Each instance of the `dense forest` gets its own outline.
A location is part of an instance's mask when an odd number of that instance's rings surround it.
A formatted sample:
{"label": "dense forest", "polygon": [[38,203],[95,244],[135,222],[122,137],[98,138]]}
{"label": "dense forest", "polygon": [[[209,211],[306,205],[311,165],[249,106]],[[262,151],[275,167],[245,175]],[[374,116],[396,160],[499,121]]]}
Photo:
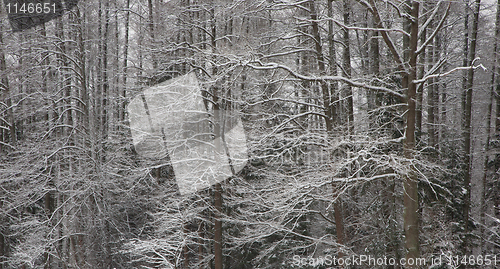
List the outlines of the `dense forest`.
{"label": "dense forest", "polygon": [[[23,31],[13,31],[4,4],[0,19],[0,268],[411,268],[500,268],[500,0],[89,0],[80,2],[53,20]],[[189,194],[181,194],[170,157],[147,158],[138,154],[133,142],[128,104],[147,89],[187,74],[195,75],[212,110],[223,109],[239,116],[245,132],[248,160],[242,169],[221,182]]]}

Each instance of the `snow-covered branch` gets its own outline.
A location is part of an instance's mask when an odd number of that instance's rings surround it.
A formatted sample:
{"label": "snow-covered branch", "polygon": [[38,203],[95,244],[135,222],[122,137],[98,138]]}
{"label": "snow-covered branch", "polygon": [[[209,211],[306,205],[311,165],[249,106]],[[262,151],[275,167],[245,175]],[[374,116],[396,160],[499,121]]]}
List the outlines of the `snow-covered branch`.
{"label": "snow-covered branch", "polygon": [[[417,84],[422,83],[430,79],[434,78],[438,78],[446,76],[457,71],[464,70],[476,69],[480,67],[484,70],[486,70],[486,68],[481,64],[480,64],[476,66],[473,65],[465,67],[457,67],[450,70],[444,73],[433,74],[424,76],[422,79],[414,80],[413,82]],[[478,59],[480,58],[475,58]]]}
{"label": "snow-covered branch", "polygon": [[[251,63],[244,64],[252,69],[259,70],[263,70],[282,69],[286,71],[295,77],[303,80],[310,81],[340,81],[348,84],[354,87],[364,88],[369,90],[380,91],[385,92],[404,100],[405,96],[402,94],[390,89],[385,87],[375,86],[369,85],[365,83],[356,81],[342,76],[330,76],[326,75],[322,76],[307,76],[299,73],[291,69],[290,67],[276,63],[268,63],[264,64],[259,61],[255,61]],[[253,63],[258,63],[258,65],[255,64]]]}

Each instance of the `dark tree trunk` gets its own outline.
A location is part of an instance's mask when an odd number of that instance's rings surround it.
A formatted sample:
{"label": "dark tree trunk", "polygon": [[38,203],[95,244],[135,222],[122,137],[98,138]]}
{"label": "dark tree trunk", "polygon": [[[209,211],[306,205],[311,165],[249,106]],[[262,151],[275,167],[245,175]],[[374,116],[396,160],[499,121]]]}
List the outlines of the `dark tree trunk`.
{"label": "dark tree trunk", "polygon": [[[465,87],[466,95],[465,105],[464,146],[464,158],[463,162],[465,167],[464,172],[464,185],[465,193],[463,199],[464,203],[463,210],[464,230],[464,234],[462,250],[464,255],[467,255],[470,251],[470,235],[469,237],[470,230],[469,221],[471,197],[471,167],[472,163],[471,148],[471,134],[472,130],[471,126],[472,114],[472,98],[473,88],[474,70],[472,69],[468,69]],[[468,53],[468,64],[472,64],[472,63],[476,56],[476,50],[480,4],[480,0],[475,0],[475,6],[474,10],[471,34],[470,47]],[[462,265],[462,269],[466,267]]]}
{"label": "dark tree trunk", "polygon": [[[334,40],[334,22],[331,20],[329,20],[328,29],[328,38],[329,54],[328,63],[330,70],[330,75],[336,76],[337,74],[336,52]],[[332,125],[333,127],[336,123],[337,119],[337,112],[338,90],[338,82],[332,81],[329,86],[330,86],[329,93],[329,106]],[[333,9],[332,4],[333,0],[327,0],[328,17],[333,19]]]}
{"label": "dark tree trunk", "polygon": [[[405,29],[410,35],[408,42],[408,47],[403,47],[408,52],[406,56],[409,63],[409,69],[408,74],[405,74],[403,80],[403,88],[407,88],[407,101],[408,109],[406,123],[406,135],[404,145],[404,156],[409,160],[413,159],[415,146],[415,135],[416,91],[416,85],[414,81],[416,78],[416,63],[417,57],[416,53],[418,40],[418,25],[419,5],[419,1],[406,1],[408,7],[407,14],[411,15],[405,19]],[[412,166],[409,173],[404,179],[404,223],[406,256],[406,260],[412,259],[414,260],[420,256],[419,243],[419,213],[418,190],[418,178]],[[407,268],[418,268],[417,265],[411,265]]]}
{"label": "dark tree trunk", "polygon": [[[500,133],[500,65],[500,4],[500,0],[497,0],[496,26],[495,29],[495,48],[494,52],[496,72],[495,71],[496,78],[494,83],[496,99],[496,109],[495,132],[495,136],[497,140]],[[494,211],[496,218],[500,219],[500,181],[497,180],[493,195],[494,197]],[[496,164],[494,168],[498,168],[498,164]],[[500,157],[500,156],[496,156],[497,161]],[[498,246],[497,249],[500,249]]]}
{"label": "dark tree trunk", "polygon": [[128,62],[129,40],[129,34],[130,14],[129,10],[130,6],[130,0],[126,0],[126,5],[125,26],[124,46],[123,59],[123,76],[122,80],[121,103],[121,111],[119,112],[120,116],[120,124],[125,124],[126,118],[126,103],[127,105],[126,98],[127,81],[128,71]]}
{"label": "dark tree trunk", "polygon": [[[343,29],[343,40],[344,44],[343,57],[343,65],[344,77],[351,78],[352,67],[351,65],[350,42],[349,29]],[[349,84],[344,85],[345,89],[345,94],[347,97],[347,102],[346,106],[347,114],[347,132],[349,136],[353,135],[354,125],[353,99],[353,93],[352,88]],[[343,22],[347,27],[350,23],[350,6],[351,4],[349,0],[343,0]]]}

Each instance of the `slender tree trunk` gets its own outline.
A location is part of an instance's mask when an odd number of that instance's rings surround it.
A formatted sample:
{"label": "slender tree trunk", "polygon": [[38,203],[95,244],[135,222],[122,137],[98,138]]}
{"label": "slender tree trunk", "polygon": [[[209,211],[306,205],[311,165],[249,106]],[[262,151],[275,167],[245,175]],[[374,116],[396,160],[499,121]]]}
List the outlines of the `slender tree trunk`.
{"label": "slender tree trunk", "polygon": [[[222,237],[222,188],[220,183],[216,183],[214,187],[214,205],[215,209],[214,216],[214,269],[222,269],[223,267]],[[215,122],[214,131],[216,137],[221,137],[221,132],[219,108],[218,91],[214,86],[213,96],[214,112],[214,118]],[[218,155],[221,152],[222,146],[217,140],[215,144],[215,149]]]}
{"label": "slender tree trunk", "polygon": [[[466,91],[465,110],[464,142],[464,160],[463,162],[465,166],[464,173],[464,188],[465,192],[463,200],[464,200],[463,214],[464,220],[464,234],[462,250],[464,255],[467,255],[470,251],[470,238],[469,234],[470,232],[469,221],[471,197],[471,167],[472,163],[471,148],[471,136],[472,130],[471,126],[472,114],[472,98],[473,88],[474,70],[470,68],[467,73],[466,85],[464,90]],[[468,55],[468,63],[471,65],[476,56],[476,50],[478,27],[480,4],[480,0],[475,0],[475,4],[473,18],[471,34],[470,47]],[[462,265],[462,269],[466,267]]]}
{"label": "slender tree trunk", "polygon": [[[50,61],[47,44],[43,44],[45,45],[42,45],[43,52],[42,53],[42,87],[43,87],[42,91],[46,93],[48,92],[48,87],[49,77],[50,72],[46,72],[51,68],[49,65]],[[42,104],[47,107],[43,110],[42,120],[47,122],[50,120],[49,107],[48,109],[49,103],[46,101]],[[43,39],[45,39],[47,35],[46,33],[46,29],[45,24],[42,24],[41,27],[41,33],[40,33]]]}
{"label": "slender tree trunk", "polygon": [[[432,98],[434,99],[433,104],[434,102],[434,114],[435,112],[434,121],[434,127],[433,125],[434,131],[433,135],[434,137],[434,143],[432,146],[439,150],[439,129],[440,117],[439,119],[440,112],[439,110],[440,106],[439,102],[440,86],[440,79],[435,77],[433,87],[433,93]],[[438,34],[434,37],[433,58],[433,62],[438,63],[440,58],[441,52],[441,45],[440,34]],[[437,24],[436,27],[440,27]],[[442,70],[438,70],[439,73]]]}
{"label": "slender tree trunk", "polygon": [[[407,260],[412,259],[414,260],[420,256],[419,231],[419,210],[418,187],[418,178],[414,167],[410,162],[414,157],[415,143],[416,111],[416,83],[415,85],[417,62],[418,29],[419,1],[411,0],[406,0],[405,12],[407,16],[404,19],[403,28],[410,36],[403,35],[403,45],[404,53],[403,58],[400,57],[394,45],[385,31],[380,32],[385,42],[393,56],[396,62],[398,69],[403,73],[402,86],[407,92],[407,101],[406,124],[405,139],[403,147],[404,156],[408,161],[409,168],[408,174],[403,178],[404,225],[406,256]],[[369,4],[378,28],[384,28],[374,0],[369,0]],[[408,265],[408,268],[417,268],[417,265]],[[406,61],[408,63],[407,67],[404,66]]]}
{"label": "slender tree trunk", "polygon": [[129,42],[130,20],[130,0],[126,0],[126,4],[125,27],[124,25],[125,32],[124,41],[123,64],[123,72],[122,85],[121,98],[120,125],[125,124],[126,116],[126,91],[127,87],[128,65],[128,60]]}
{"label": "slender tree trunk", "polygon": [[[5,257],[7,256],[6,249],[6,243],[3,229],[1,229],[0,232],[0,269],[8,268],[8,266],[9,265],[5,264]],[[3,200],[0,200],[0,209],[3,209]],[[3,223],[3,219],[0,219],[2,221]],[[6,265],[5,267],[3,266]]]}
{"label": "slender tree trunk", "polygon": [[[421,137],[422,133],[422,123],[423,99],[424,83],[422,83],[417,87],[416,116],[416,143],[420,142]],[[425,75],[426,57],[426,47],[424,47],[420,55],[419,62],[418,74],[418,78],[421,79]],[[427,28],[422,29],[420,44],[423,44],[427,37]],[[426,0],[424,3],[424,12],[423,21],[427,20],[427,9],[429,5]]]}
{"label": "slender tree trunk", "polygon": [[[222,188],[220,183],[216,183],[214,187],[214,205],[215,209],[214,216],[214,269],[223,269],[222,237]],[[214,61],[215,62],[215,57],[217,43],[216,40],[217,35],[215,7],[211,7],[210,12],[211,44]],[[213,91],[214,117],[216,122],[214,130],[216,138],[221,136],[220,123],[218,91],[214,86]],[[218,72],[216,65],[212,69],[212,76],[215,78]],[[221,149],[221,145],[215,145],[216,150],[219,151]]]}
{"label": "slender tree trunk", "polygon": [[[495,132],[495,136],[498,140],[498,136],[500,133],[500,0],[497,0],[496,26],[495,29],[495,48],[494,53],[496,70],[495,74],[496,78],[494,83],[496,100],[496,109]],[[496,185],[493,192],[494,200],[494,213],[496,218],[500,219],[500,181],[497,180]],[[500,157],[500,156],[496,156],[497,161]],[[498,168],[496,164],[494,168]],[[498,246],[497,249],[500,249]]]}
{"label": "slender tree trunk", "polygon": [[[9,142],[10,147],[14,147],[17,142],[15,123],[13,110],[12,103],[12,98],[10,92],[9,80],[7,73],[6,59],[4,50],[5,46],[4,47],[3,32],[2,25],[0,25],[0,72],[2,72],[0,79],[0,88],[3,93],[2,99],[6,106],[5,108],[6,112],[6,117],[3,117],[5,122],[1,123],[2,127],[6,125],[9,131],[7,136],[5,132],[4,133],[2,142],[6,143]],[[8,135],[9,139],[5,139]]]}
{"label": "slender tree trunk", "polygon": [[[369,51],[370,59],[369,63],[371,74],[376,78],[380,78],[380,54],[379,35],[379,31],[371,31],[371,37],[369,42],[370,46],[370,53]],[[369,90],[367,92],[368,111],[370,114],[370,130],[375,131],[379,128],[377,113],[373,111],[381,106],[381,93]],[[372,28],[378,28],[372,14],[371,22],[372,20]]]}
{"label": "slender tree trunk", "polygon": [[[464,17],[464,34],[463,61],[462,66],[466,67],[470,65],[468,61],[469,51],[469,20],[470,12],[469,1],[471,0],[464,0],[465,4]],[[465,123],[466,113],[465,114],[466,107],[465,109],[466,103],[466,96],[467,92],[465,91],[466,90],[462,91],[462,102],[463,120],[464,130],[465,128]],[[464,71],[464,73],[462,79],[462,86],[465,90],[466,89],[467,81],[467,71]]]}
{"label": "slender tree trunk", "polygon": [[[428,144],[430,147],[434,147],[436,143],[435,120],[436,111],[435,110],[437,104],[435,104],[435,86],[436,80],[432,78],[428,80],[428,84],[427,89],[428,89],[427,102],[427,118],[428,140]],[[429,70],[431,69],[434,63],[434,54],[436,53],[435,46],[435,39],[433,44],[429,49],[427,55],[427,62]],[[436,27],[436,23],[430,23],[430,28]]]}
{"label": "slender tree trunk", "polygon": [[[495,29],[493,55],[494,59],[492,67],[492,71],[490,91],[490,100],[488,105],[487,128],[487,138],[484,150],[485,152],[485,160],[483,166],[483,175],[482,182],[483,186],[481,200],[481,223],[486,225],[486,219],[485,215],[488,210],[486,202],[487,202],[488,196],[486,193],[487,187],[489,183],[488,176],[490,171],[489,167],[490,157],[491,126],[492,124],[491,120],[493,111],[493,100],[496,99],[497,104],[497,115],[495,123],[495,131],[497,131],[499,127],[498,116],[500,103],[498,98],[498,94],[500,91],[500,77],[498,73],[499,69],[500,59],[500,1],[497,0],[497,15],[495,23]],[[498,217],[498,214],[500,210],[499,205],[500,198],[498,197],[500,193],[494,183],[492,192],[493,200],[493,214]],[[481,240],[481,247],[480,252],[484,251],[486,242],[485,240]],[[485,239],[486,235],[483,226],[481,226],[481,237]],[[493,170],[497,172],[497,169]]]}
{"label": "slender tree trunk", "polygon": [[[413,159],[415,144],[415,137],[416,89],[416,85],[414,81],[416,78],[416,64],[417,56],[416,54],[418,38],[418,27],[419,1],[405,1],[408,6],[407,14],[411,15],[405,19],[405,29],[410,35],[406,49],[408,48],[408,55],[404,55],[408,57],[409,67],[408,74],[405,74],[403,80],[403,88],[407,88],[407,101],[408,109],[406,121],[406,135],[404,145],[404,156],[409,160]],[[411,167],[409,173],[404,179],[404,222],[406,257],[407,260],[412,259],[414,260],[420,256],[419,243],[419,216],[418,187],[418,179],[413,167]],[[418,265],[409,265],[408,268],[418,268]]]}
{"label": "slender tree trunk", "polygon": [[[149,33],[151,41],[151,45],[155,43],[154,21],[153,12],[153,4],[152,0],[148,0],[148,21]],[[157,58],[154,53],[152,53],[152,57],[153,69],[156,70],[158,65]]]}
{"label": "slender tree trunk", "polygon": [[[102,49],[101,53],[102,63],[102,82],[101,88],[102,92],[100,93],[101,99],[100,109],[99,113],[100,117],[100,135],[99,140],[106,141],[108,133],[108,109],[109,111],[108,102],[109,95],[108,60],[108,51],[109,29],[110,20],[109,13],[109,0],[104,0],[104,30],[103,34],[100,39],[102,43]],[[101,157],[104,162],[105,160],[105,152],[101,150],[102,154]],[[99,144],[104,145],[104,142]]]}
{"label": "slender tree trunk", "polygon": [[[316,57],[318,65],[318,68],[321,74],[324,75],[326,74],[326,69],[325,62],[322,49],[321,38],[319,31],[319,26],[317,22],[318,18],[316,12],[314,0],[311,0],[309,5],[311,12],[312,33],[314,38]],[[333,123],[333,116],[331,115],[330,102],[330,93],[328,88],[328,84],[325,82],[321,82],[320,84],[322,91],[324,112],[327,119],[325,122],[326,126],[327,132],[331,132],[333,129],[332,121]]]}
{"label": "slender tree trunk", "polygon": [[223,267],[222,239],[222,192],[221,183],[216,183],[214,189],[214,204],[215,208],[214,231],[214,263],[215,269],[222,269]]}
{"label": "slender tree trunk", "polygon": [[[337,73],[336,52],[334,40],[334,22],[331,20],[329,20],[328,29],[328,37],[329,55],[328,62],[330,70],[330,74],[337,77],[338,71]],[[338,82],[330,82],[329,97],[330,95],[329,102],[330,114],[331,118],[332,126],[336,125],[337,117],[338,89]],[[332,4],[333,0],[327,0],[328,17],[333,19],[333,9]]]}
{"label": "slender tree trunk", "polygon": [[[343,40],[344,44],[343,57],[343,65],[344,77],[351,78],[352,67],[351,66],[350,41],[349,29],[343,29]],[[347,132],[349,136],[353,135],[354,125],[353,99],[353,94],[352,87],[346,83],[345,87],[345,91],[347,98],[347,124],[348,122]],[[351,3],[350,0],[343,0],[343,22],[347,27],[350,23],[350,7]]]}
{"label": "slender tree trunk", "polygon": [[[480,242],[478,246],[478,253],[482,253],[486,243],[484,239],[486,235],[484,233],[484,226],[486,226],[486,221],[485,214],[487,209],[486,204],[486,188],[488,181],[488,165],[490,160],[489,155],[491,135],[491,122],[493,103],[494,96],[495,90],[495,74],[497,66],[497,59],[495,59],[492,68],[492,74],[488,107],[487,115],[486,134],[486,142],[484,147],[484,151],[485,157],[483,165],[483,169],[482,186],[480,200],[480,224],[481,222],[480,231]],[[497,52],[497,45],[495,42],[494,47],[494,56]]]}

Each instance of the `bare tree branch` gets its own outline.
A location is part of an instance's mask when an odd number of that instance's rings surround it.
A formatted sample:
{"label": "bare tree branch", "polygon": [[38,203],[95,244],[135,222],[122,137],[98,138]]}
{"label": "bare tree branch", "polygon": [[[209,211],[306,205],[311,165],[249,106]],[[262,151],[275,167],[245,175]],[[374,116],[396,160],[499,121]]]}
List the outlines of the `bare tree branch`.
{"label": "bare tree branch", "polygon": [[[462,67],[457,67],[447,72],[443,73],[428,75],[424,76],[423,78],[418,80],[414,80],[413,82],[417,84],[422,83],[428,80],[428,79],[437,78],[443,77],[451,74],[457,71],[464,70],[476,69],[480,67],[484,70],[486,70],[486,68],[481,64],[480,64],[476,66],[470,65],[472,66]],[[480,58],[475,58],[478,59]]]}
{"label": "bare tree branch", "polygon": [[441,20],[439,24],[434,30],[434,31],[424,43],[425,44],[422,44],[420,48],[415,52],[417,55],[421,53],[423,50],[432,40],[437,34],[442,27],[449,13],[450,7],[451,7],[451,3],[450,1],[446,10],[445,14]]}
{"label": "bare tree branch", "polygon": [[259,61],[254,61],[260,65],[251,64],[250,62],[244,65],[257,70],[263,70],[282,69],[288,72],[295,77],[303,80],[310,81],[341,81],[355,87],[364,88],[369,90],[382,91],[390,94],[404,100],[405,96],[395,91],[385,87],[374,86],[364,83],[355,81],[342,76],[308,76],[298,73],[287,66],[276,63],[268,63],[264,64]]}
{"label": "bare tree branch", "polygon": [[[386,31],[380,31],[380,32],[386,44],[393,55],[394,59],[396,62],[400,71],[406,72],[405,66],[404,66],[402,58],[397,51],[395,46],[394,43],[389,36]],[[372,6],[368,9],[372,12],[375,22],[375,23],[379,29],[384,29],[378,10],[375,4],[374,0],[369,0],[370,2],[370,6]]]}

